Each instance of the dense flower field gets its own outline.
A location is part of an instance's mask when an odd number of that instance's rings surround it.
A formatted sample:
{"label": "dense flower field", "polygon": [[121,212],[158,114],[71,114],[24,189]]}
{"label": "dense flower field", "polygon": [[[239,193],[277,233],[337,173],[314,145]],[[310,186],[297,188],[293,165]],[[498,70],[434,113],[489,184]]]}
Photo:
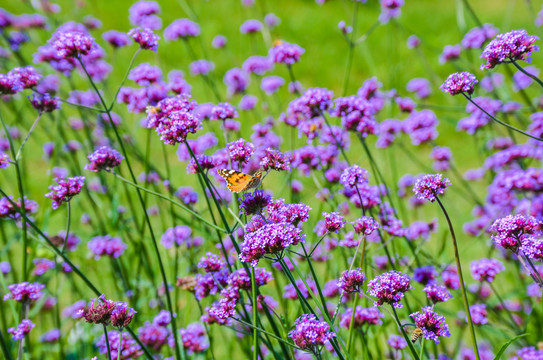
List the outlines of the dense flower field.
{"label": "dense flower field", "polygon": [[[455,2],[457,25],[447,24],[452,12],[431,1],[419,5],[399,0],[329,2],[244,0],[213,2],[128,2],[102,20],[101,1],[92,6],[82,2],[59,5],[45,0],[0,7],[0,296],[0,352],[5,359],[403,359],[543,359],[543,168],[543,99],[541,95],[539,36],[543,13],[530,2],[495,5],[510,17],[480,13],[467,0]],[[421,20],[410,8],[431,12],[434,18]],[[446,35],[434,34],[433,24],[442,20]],[[310,19],[315,29],[300,31],[298,24]]]}

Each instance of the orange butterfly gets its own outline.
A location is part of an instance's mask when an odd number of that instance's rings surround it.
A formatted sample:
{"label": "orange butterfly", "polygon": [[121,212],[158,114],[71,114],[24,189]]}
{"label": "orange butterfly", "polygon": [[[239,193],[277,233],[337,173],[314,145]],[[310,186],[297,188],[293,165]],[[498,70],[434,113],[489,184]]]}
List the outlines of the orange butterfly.
{"label": "orange butterfly", "polygon": [[256,188],[260,185],[263,178],[267,173],[259,169],[254,175],[250,175],[239,171],[226,169],[219,169],[217,173],[226,180],[228,189],[232,192],[239,193],[248,190],[252,188]]}

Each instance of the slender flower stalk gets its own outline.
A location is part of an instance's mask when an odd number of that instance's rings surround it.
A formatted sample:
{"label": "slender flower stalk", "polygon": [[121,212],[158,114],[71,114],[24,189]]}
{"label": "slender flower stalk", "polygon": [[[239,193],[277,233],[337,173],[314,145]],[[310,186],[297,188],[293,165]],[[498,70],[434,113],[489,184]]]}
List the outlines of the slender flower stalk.
{"label": "slender flower stalk", "polygon": [[470,102],[474,105],[486,115],[489,117],[494,121],[510,129],[526,136],[539,141],[543,141],[543,139],[532,135],[509,124],[502,121],[496,118],[490,114],[472,99],[470,95],[463,92],[462,91],[462,95]]}
{"label": "slender flower stalk", "polygon": [[414,347],[405,330],[403,325],[402,325],[397,313],[396,309],[391,303],[392,312],[397,325],[399,328],[407,344],[412,355],[415,360],[421,360]]}
{"label": "slender flower stalk", "polygon": [[464,306],[470,329],[470,334],[475,355],[476,359],[480,360],[475,331],[470,311],[470,307],[465,286],[460,260],[457,242],[453,226],[448,214],[446,210],[438,196],[435,197],[435,198],[443,213],[445,217],[450,231],[453,244],[456,265],[458,272],[459,279],[464,305]]}
{"label": "slender flower stalk", "polygon": [[[108,360],[112,360],[111,353],[110,345],[108,335],[107,329],[107,325],[105,324],[103,324],[103,328],[104,332],[106,347],[107,345],[107,350]],[[119,340],[119,349],[121,345],[120,341]],[[119,352],[120,354],[120,351]]]}
{"label": "slender flower stalk", "polygon": [[[137,193],[139,201],[143,211],[145,220],[148,226],[152,241],[154,250],[159,264],[159,267],[164,285],[166,299],[168,310],[172,318],[171,324],[175,347],[175,353],[176,359],[185,359],[185,353],[184,348],[180,347],[178,337],[176,321],[173,315],[174,314],[172,302],[167,278],[155,235],[149,217],[143,197],[139,188],[137,188]],[[108,117],[110,124],[113,129],[130,173],[133,183],[137,185],[137,180],[130,164],[128,154],[125,148],[123,140],[120,135],[113,119],[111,113],[95,83],[89,74],[82,60],[78,57],[77,59],[88,79],[92,87],[96,93]]]}

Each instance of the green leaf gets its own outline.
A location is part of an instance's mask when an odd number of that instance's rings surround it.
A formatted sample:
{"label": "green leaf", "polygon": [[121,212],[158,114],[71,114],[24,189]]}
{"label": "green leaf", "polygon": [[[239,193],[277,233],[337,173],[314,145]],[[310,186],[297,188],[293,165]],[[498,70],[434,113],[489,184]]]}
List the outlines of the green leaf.
{"label": "green leaf", "polygon": [[502,346],[500,350],[494,358],[494,360],[499,360],[507,348],[515,341],[521,338],[529,335],[529,333],[525,333],[517,336],[513,338],[508,341],[503,345]]}

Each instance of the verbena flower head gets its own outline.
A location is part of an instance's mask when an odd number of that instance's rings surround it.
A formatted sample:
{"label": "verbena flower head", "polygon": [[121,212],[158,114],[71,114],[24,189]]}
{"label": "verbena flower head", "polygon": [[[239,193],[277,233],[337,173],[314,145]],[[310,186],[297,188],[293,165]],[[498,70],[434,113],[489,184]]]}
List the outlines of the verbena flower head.
{"label": "verbena flower head", "polygon": [[495,259],[488,259],[484,258],[482,259],[473,261],[470,267],[473,278],[478,281],[486,281],[490,283],[494,281],[494,279],[497,274],[506,269],[503,265],[499,260]]}
{"label": "verbena flower head", "polygon": [[452,95],[457,95],[463,93],[470,95],[474,93],[474,85],[479,82],[472,73],[466,72],[457,72],[449,75],[445,82],[440,86],[441,90]]}
{"label": "verbena flower head", "polygon": [[49,186],[50,192],[44,195],[52,200],[52,208],[57,209],[62,203],[70,201],[72,197],[80,193],[84,184],[85,177],[81,176],[75,176],[77,177],[59,178],[54,179],[58,184]]}
{"label": "verbena flower head", "polygon": [[434,202],[438,194],[444,194],[446,188],[452,184],[448,178],[443,178],[442,174],[437,174],[433,175],[429,174],[417,179],[417,180],[413,188],[413,191],[416,195],[418,199],[423,200],[428,200]]}
{"label": "verbena flower head", "polygon": [[272,200],[271,195],[261,190],[257,190],[245,193],[240,200],[240,215],[252,215],[259,214],[269,205]]}
{"label": "verbena flower head", "polygon": [[3,296],[3,300],[5,301],[9,299],[12,299],[18,302],[26,303],[27,302],[34,302],[40,299],[43,295],[42,290],[46,287],[43,284],[37,283],[22,282],[22,283],[13,284],[6,286],[9,292]]}
{"label": "verbena flower head", "polygon": [[143,351],[133,338],[124,334],[121,336],[120,332],[115,330],[111,331],[108,331],[108,336],[109,344],[106,343],[105,335],[102,335],[96,345],[100,354],[104,355],[105,358],[110,352],[112,360],[120,358],[124,360],[130,360],[139,358],[143,353]]}
{"label": "verbena flower head", "polygon": [[197,322],[186,325],[188,326],[184,329],[179,330],[183,347],[186,349],[189,355],[195,353],[200,353],[204,351],[209,347],[209,343],[206,336],[206,331],[204,326],[200,323]]}
{"label": "verbena flower head", "polygon": [[185,39],[191,37],[197,37],[200,33],[200,26],[196,23],[188,19],[184,18],[175,20],[164,30],[164,36],[166,39],[171,41],[179,39]]}
{"label": "verbena flower head", "polygon": [[113,300],[106,299],[104,293],[97,298],[94,298],[87,304],[83,310],[81,310],[82,316],[87,323],[102,324],[107,325],[110,323],[111,315],[117,304]]}
{"label": "verbena flower head", "polygon": [[200,116],[194,111],[197,104],[186,95],[182,94],[166,98],[158,102],[156,107],[148,107],[147,114],[148,128],[154,127],[156,132],[160,135],[160,139],[167,145],[173,145],[185,141],[187,137],[190,133],[196,133],[202,126]]}
{"label": "verbena flower head", "polygon": [[241,251],[239,256],[242,262],[251,262],[252,266],[256,266],[260,258],[267,254],[277,254],[284,250],[288,246],[297,244],[304,241],[304,235],[294,225],[284,222],[276,223],[266,224],[252,232],[245,234],[244,242],[240,245]]}
{"label": "verbena flower head", "polygon": [[516,252],[522,244],[525,238],[537,234],[541,224],[535,217],[518,214],[516,215],[507,215],[506,217],[498,219],[494,222],[490,228],[491,231],[496,232],[496,234],[491,236],[495,243],[503,248],[513,250],[511,251]]}
{"label": "verbena flower head", "polygon": [[452,296],[449,291],[444,285],[439,285],[434,283],[430,283],[424,287],[423,290],[427,294],[427,298],[431,300],[434,303],[440,302],[444,302],[450,299]]}
{"label": "verbena flower head", "polygon": [[261,168],[265,171],[273,170],[278,171],[291,171],[290,162],[290,157],[288,154],[284,154],[278,150],[273,149],[269,148],[265,150],[265,154],[259,164]]}
{"label": "verbena flower head", "polygon": [[253,19],[249,19],[244,22],[240,27],[240,32],[243,34],[249,34],[258,32],[262,30],[263,26],[261,22],[257,20]]}
{"label": "verbena flower head", "polygon": [[111,325],[119,328],[123,328],[129,325],[133,318],[136,312],[133,308],[128,307],[126,303],[121,302],[117,302],[112,312],[110,317]]}
{"label": "verbena flower head", "polygon": [[87,157],[90,163],[85,166],[85,169],[90,171],[97,172],[104,170],[108,171],[120,165],[122,160],[124,158],[118,151],[107,146],[102,146]]}
{"label": "verbena flower head", "polygon": [[120,237],[113,237],[110,235],[103,236],[97,236],[92,238],[87,244],[90,251],[94,254],[94,258],[97,260],[103,256],[107,256],[113,258],[117,258],[122,255],[125,250],[127,246]]}
{"label": "verbena flower head", "polygon": [[23,84],[18,77],[10,74],[0,74],[0,95],[12,95],[22,91],[23,89]]}
{"label": "verbena flower head", "polygon": [[540,234],[539,237],[530,236],[525,238],[521,247],[522,252],[531,259],[536,260],[543,260],[543,239]]}
{"label": "verbena flower head", "polygon": [[406,341],[403,336],[399,335],[391,335],[387,341],[387,344],[394,349],[399,350],[405,349],[404,348],[408,345]]}
{"label": "verbena flower head", "polygon": [[53,37],[49,41],[49,42],[57,52],[57,55],[61,58],[65,58],[80,57],[88,54],[97,46],[93,37],[88,34],[81,32],[64,32],[60,31],[53,34]]}
{"label": "verbena flower head", "polygon": [[339,279],[337,284],[340,289],[347,293],[359,292],[361,291],[361,287],[366,278],[361,268],[357,268],[352,270],[347,270],[342,273]]}
{"label": "verbena flower head", "polygon": [[20,324],[18,324],[17,328],[13,328],[13,327],[8,329],[7,332],[11,334],[14,341],[18,341],[23,339],[35,326],[35,325],[31,320],[27,319],[23,319]]}
{"label": "verbena flower head", "polygon": [[305,51],[305,50],[296,44],[287,43],[287,42],[280,41],[273,46],[269,51],[269,55],[274,63],[280,63],[285,64],[290,66],[299,61],[301,56]]}
{"label": "verbena flower head", "polygon": [[[231,273],[228,277],[227,282],[229,285],[242,290],[248,290],[252,289],[252,284],[250,276],[244,268],[235,271]],[[273,278],[272,273],[263,268],[259,267],[254,267],[255,277],[255,282],[256,286],[262,286],[270,282]]]}
{"label": "verbena flower head", "polygon": [[[378,308],[374,307],[364,308],[361,306],[357,306],[355,310],[353,328],[359,328],[367,324],[370,325],[381,325],[384,314],[380,312]],[[352,308],[348,308],[341,316],[339,324],[341,326],[348,329],[350,328],[352,314],[353,310]]]}
{"label": "verbena flower head", "polygon": [[[483,325],[487,323],[488,323],[487,315],[488,315],[486,307],[486,304],[472,304],[469,309],[472,320],[473,323],[477,325]],[[467,315],[465,318],[466,323],[468,322]]]}
{"label": "verbena flower head", "polygon": [[223,81],[227,88],[228,94],[233,95],[243,93],[247,88],[250,82],[250,75],[244,70],[240,68],[232,68],[226,72],[223,78]]}
{"label": "verbena flower head", "polygon": [[204,269],[203,270],[207,273],[213,273],[218,271],[225,267],[227,262],[223,259],[220,255],[207,252],[205,256],[201,257],[197,267]]}
{"label": "verbena flower head", "polygon": [[295,320],[295,329],[289,332],[289,337],[293,339],[294,343],[303,350],[317,351],[317,348],[336,336],[335,332],[330,331],[330,328],[327,322],[318,320],[314,314],[305,314]]}
{"label": "verbena flower head", "polygon": [[268,71],[272,69],[274,65],[272,61],[268,57],[262,56],[251,56],[244,61],[242,67],[246,72],[251,73],[258,75],[264,75]]}
{"label": "verbena flower head", "polygon": [[154,30],[158,29],[162,26],[161,19],[157,15],[160,11],[160,7],[158,3],[154,1],[138,1],[131,6],[129,10],[129,19],[131,24],[134,25],[140,26],[144,28],[149,28]]}
{"label": "verbena flower head", "polygon": [[330,213],[323,213],[324,219],[324,225],[327,231],[330,232],[338,233],[341,228],[343,228],[346,221],[343,216],[338,212],[334,212]]}
{"label": "verbena flower head", "polygon": [[130,39],[126,33],[114,30],[110,30],[103,33],[102,36],[105,41],[109,43],[112,47],[116,48],[120,48],[126,46],[130,43]]}
{"label": "verbena flower head", "polygon": [[360,218],[359,218],[352,222],[351,223],[353,227],[355,232],[358,234],[362,234],[369,235],[379,228],[380,226],[378,222],[374,219],[372,217],[364,216]]}
{"label": "verbena flower head", "polygon": [[377,301],[373,302],[376,307],[386,303],[390,304],[396,308],[400,308],[404,306],[400,302],[403,297],[405,292],[413,288],[410,284],[410,278],[409,276],[398,271],[389,271],[378,276],[368,283],[368,293],[372,296],[377,297]]}
{"label": "verbena flower head", "polygon": [[215,68],[215,67],[214,63],[208,60],[202,59],[201,59],[193,61],[189,66],[190,70],[190,72],[193,76],[202,75],[206,75]]}
{"label": "verbena flower head", "polygon": [[0,151],[0,170],[9,166],[11,162],[11,160],[8,155],[9,154]]}
{"label": "verbena flower head", "polygon": [[531,56],[533,51],[539,51],[539,47],[533,43],[540,38],[534,35],[528,35],[525,30],[513,30],[504,34],[500,34],[487,45],[480,57],[486,60],[486,64],[481,65],[481,69],[490,69],[501,63],[511,61],[523,60],[529,63],[531,62]]}
{"label": "verbena flower head", "polygon": [[33,94],[31,101],[32,107],[39,111],[37,112],[44,113],[51,112],[61,107],[60,102],[60,98],[55,96],[51,96],[50,94],[46,93],[42,95],[38,94]]}
{"label": "verbena flower head", "polygon": [[148,49],[156,52],[158,47],[158,40],[161,38],[150,29],[146,28],[141,28],[137,27],[130,30],[129,29],[128,36],[131,38],[138,44],[139,44],[140,48],[145,50]]}
{"label": "verbena flower head", "polygon": [[423,333],[423,336],[427,339],[432,339],[437,344],[440,342],[438,337],[443,336],[449,337],[450,335],[447,324],[445,321],[445,317],[434,312],[433,307],[427,306],[429,307],[423,307],[421,311],[414,313],[410,314],[414,321],[417,327],[421,329]]}
{"label": "verbena flower head", "polygon": [[227,43],[227,40],[225,36],[221,35],[218,35],[214,37],[212,41],[212,47],[216,48],[217,49],[221,49],[225,47]]}
{"label": "verbena flower head", "polygon": [[231,142],[227,144],[228,154],[232,161],[235,161],[241,164],[247,163],[254,152],[254,145],[251,143],[243,139],[238,139],[238,140]]}
{"label": "verbena flower head", "polygon": [[364,184],[368,182],[368,172],[364,169],[357,165],[353,165],[353,166],[346,168],[342,173],[340,177],[340,182],[343,186],[348,187],[354,187],[358,185]]}
{"label": "verbena flower head", "polygon": [[22,85],[23,89],[29,89],[35,87],[41,79],[42,75],[38,73],[34,67],[30,66],[23,67],[16,67],[9,71],[8,75],[18,80]]}
{"label": "verbena flower head", "polygon": [[46,343],[52,343],[56,342],[60,339],[61,335],[60,329],[56,328],[55,328],[46,332],[40,337],[40,341]]}

